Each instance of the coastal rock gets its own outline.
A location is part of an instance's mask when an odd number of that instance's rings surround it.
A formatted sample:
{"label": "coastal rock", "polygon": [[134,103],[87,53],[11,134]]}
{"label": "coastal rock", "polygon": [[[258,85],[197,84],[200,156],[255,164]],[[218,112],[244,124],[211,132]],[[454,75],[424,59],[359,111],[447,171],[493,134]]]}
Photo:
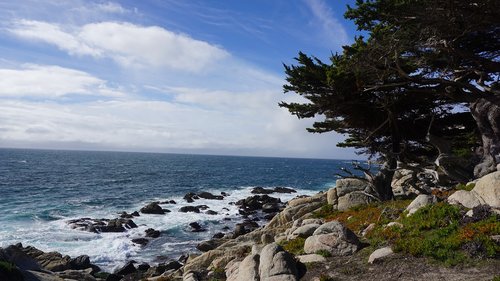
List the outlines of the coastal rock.
{"label": "coastal rock", "polygon": [[352,254],[360,248],[360,243],[356,235],[349,229],[337,221],[334,221],[323,224],[314,231],[313,235],[307,238],[304,245],[304,251],[309,254],[316,253],[317,251],[324,250],[329,252],[333,256],[343,256]]}
{"label": "coastal rock", "polygon": [[125,265],[114,272],[115,274],[124,276],[125,275],[133,273],[137,271],[137,270],[134,265],[134,261],[130,261],[125,264]]}
{"label": "coastal rock", "polygon": [[288,237],[289,240],[294,239],[299,237],[304,238],[311,236],[320,225],[318,224],[306,224],[295,229]]}
{"label": "coastal rock", "polygon": [[465,190],[459,190],[454,193],[448,197],[447,201],[451,204],[459,204],[467,208],[473,208],[482,204],[479,198],[475,196],[474,192],[470,192]]}
{"label": "coastal rock", "polygon": [[193,222],[188,225],[191,227],[191,232],[203,232],[207,230],[205,229],[197,222]]}
{"label": "coastal rock", "polygon": [[67,270],[60,272],[55,273],[55,275],[65,280],[69,280],[88,281],[96,281],[96,278],[91,275],[92,271],[92,269],[88,268],[90,269],[82,270]]}
{"label": "coastal rock", "polygon": [[161,202],[161,204],[176,204],[178,203],[174,200],[169,200]]}
{"label": "coastal rock", "polygon": [[299,273],[297,267],[297,263],[292,255],[284,250],[282,247],[275,243],[272,243],[265,246],[262,250],[260,255],[259,266],[259,272],[260,280],[286,280],[295,281],[299,279]]}
{"label": "coastal rock", "polygon": [[189,203],[195,202],[194,201],[194,199],[199,199],[199,197],[194,193],[190,192],[186,194],[185,195],[183,198],[185,200]]}
{"label": "coastal rock", "polygon": [[475,186],[471,192],[476,193],[477,197],[481,198],[481,203],[486,204],[494,208],[500,208],[500,170],[486,175],[482,177],[477,181]]}
{"label": "coastal rock", "polygon": [[136,244],[138,244],[142,246],[144,246],[148,244],[149,242],[149,240],[145,238],[134,238],[136,239],[132,239],[131,241]]}
{"label": "coastal rock", "polygon": [[308,263],[321,262],[325,262],[326,260],[326,258],[320,255],[316,254],[309,254],[305,255],[301,255],[297,256],[298,260],[302,263]]}
{"label": "coastal rock", "polygon": [[179,209],[180,212],[191,212],[200,213],[200,209],[196,206],[184,206]]}
{"label": "coastal rock", "polygon": [[373,197],[361,192],[353,192],[346,194],[338,198],[337,209],[340,211],[344,211],[357,206],[361,205],[365,205],[375,201]]}
{"label": "coastal rock", "polygon": [[77,270],[81,270],[86,269],[92,267],[91,262],[90,264],[90,259],[88,255],[81,255],[77,257],[70,260],[70,263],[71,269]]}
{"label": "coastal rock", "polygon": [[354,178],[342,178],[344,179],[340,179],[336,180],[336,182],[335,187],[337,191],[337,195],[339,198],[345,195],[355,191],[365,191],[369,192],[369,191],[371,187],[370,183],[365,180],[358,179]]}
{"label": "coastal rock", "polygon": [[140,209],[140,212],[147,214],[165,214],[165,211],[159,206],[158,202],[152,202]]}
{"label": "coastal rock", "polygon": [[338,203],[338,198],[337,191],[336,187],[332,187],[334,188],[330,188],[327,192],[327,203],[331,205],[337,205]]}
{"label": "coastal rock", "polygon": [[158,238],[160,235],[160,231],[156,230],[152,228],[150,228],[145,230],[146,236],[147,237],[154,238]]}
{"label": "coastal rock", "polygon": [[123,232],[131,228],[135,228],[138,226],[130,219],[121,218],[113,219],[100,219],[82,218],[79,219],[70,220],[67,222],[72,228],[96,233],[107,232]]}
{"label": "coastal rock", "polygon": [[221,195],[215,195],[209,192],[202,192],[198,194],[199,199],[200,198],[214,200],[223,200],[224,197]]}
{"label": "coastal rock", "polygon": [[221,232],[217,233],[212,236],[212,238],[217,239],[223,238],[225,234]]}
{"label": "coastal rock", "polygon": [[150,267],[151,266],[147,263],[142,263],[138,265],[137,268],[138,271],[147,271]]}
{"label": "coastal rock", "polygon": [[288,194],[292,193],[296,193],[297,191],[291,188],[285,187],[275,187],[274,190],[274,192],[279,193],[284,193]]}
{"label": "coastal rock", "polygon": [[1,260],[15,264],[19,269],[24,270],[40,270],[41,268],[36,259],[29,255],[22,249],[22,245],[12,245],[5,248],[0,248],[0,256]]}
{"label": "coastal rock", "polygon": [[407,206],[406,210],[408,211],[408,215],[410,215],[414,213],[419,209],[425,206],[436,202],[437,200],[435,196],[422,194],[420,195],[419,195]]}
{"label": "coastal rock", "polygon": [[264,245],[269,244],[274,242],[274,238],[271,234],[267,233],[265,233],[261,235],[261,243]]}
{"label": "coastal rock", "polygon": [[218,215],[218,212],[211,210],[209,210],[205,212],[206,214],[211,215]]}
{"label": "coastal rock", "polygon": [[262,211],[265,213],[276,213],[283,209],[283,205],[280,203],[267,203],[262,205]]}
{"label": "coastal rock", "polygon": [[213,239],[211,240],[203,241],[198,244],[197,244],[196,248],[201,251],[204,252],[206,252],[214,249],[221,245],[224,242],[218,239],[217,240]]}
{"label": "coastal rock", "polygon": [[39,262],[40,266],[47,270],[55,272],[58,271],[63,271],[71,268],[70,261],[71,263],[71,258],[68,256],[64,256],[61,254],[57,252],[47,252],[34,258]]}
{"label": "coastal rock", "polygon": [[369,257],[368,262],[368,263],[372,264],[380,261],[386,257],[393,254],[393,249],[392,251],[391,247],[386,247],[375,250]]}
{"label": "coastal rock", "polygon": [[255,195],[249,197],[245,199],[240,200],[236,202],[236,205],[240,206],[240,208],[247,212],[250,211],[254,211],[262,209],[263,205],[266,204],[281,203],[281,199],[273,197],[266,195]]}
{"label": "coastal rock", "polygon": [[227,277],[227,281],[238,281],[242,280],[255,281],[260,281],[259,274],[259,260],[260,256],[257,254],[251,254],[244,258],[238,265],[237,269],[233,269],[229,271],[231,273]]}
{"label": "coastal rock", "polygon": [[326,193],[320,193],[313,196],[294,199],[288,202],[286,208],[275,216],[263,229],[269,229],[278,227],[286,225],[298,219],[323,206],[326,202]]}

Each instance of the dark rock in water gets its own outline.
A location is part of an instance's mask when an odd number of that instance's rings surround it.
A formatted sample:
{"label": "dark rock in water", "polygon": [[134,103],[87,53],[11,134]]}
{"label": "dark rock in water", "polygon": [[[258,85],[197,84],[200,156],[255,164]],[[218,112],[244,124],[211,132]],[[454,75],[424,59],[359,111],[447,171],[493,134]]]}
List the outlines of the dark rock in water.
{"label": "dark rock in water", "polygon": [[185,264],[187,260],[189,257],[189,255],[188,254],[184,254],[182,255],[178,258],[178,262],[183,263],[181,264]]}
{"label": "dark rock in water", "polygon": [[106,281],[120,281],[122,278],[122,276],[115,274],[111,274],[107,276]]}
{"label": "dark rock in water", "polygon": [[161,202],[161,204],[177,204],[175,200],[169,200]]}
{"label": "dark rock in water", "polygon": [[150,267],[151,266],[147,263],[142,263],[137,266],[137,270],[142,271],[147,271]]}
{"label": "dark rock in water", "polygon": [[131,214],[136,217],[140,216],[139,212],[137,211],[135,211],[132,213]]}
{"label": "dark rock in water", "polygon": [[209,209],[209,206],[205,205],[199,205],[195,207],[199,208],[197,209],[204,210]]}
{"label": "dark rock in water", "polygon": [[230,227],[229,226],[225,226],[221,229],[223,230],[227,230],[225,231],[230,230]]}
{"label": "dark rock in water", "polygon": [[195,202],[194,201],[194,199],[199,199],[199,197],[194,193],[190,192],[186,194],[183,198],[184,199],[189,203]]}
{"label": "dark rock in water", "polygon": [[182,267],[182,264],[178,263],[180,262],[175,260],[171,260],[167,262],[163,264],[161,264],[165,267],[165,271],[172,270],[176,270]]}
{"label": "dark rock in water", "polygon": [[226,217],[222,219],[226,221],[231,221],[231,218],[227,217]]}
{"label": "dark rock in water", "polygon": [[135,262],[133,261],[129,261],[129,262],[115,272],[115,274],[124,276],[125,275],[133,273],[137,271],[137,270],[134,265]]}
{"label": "dark rock in water", "polygon": [[197,222],[193,222],[188,225],[191,227],[191,232],[203,232],[207,230],[205,229]]}
{"label": "dark rock in water", "polygon": [[123,212],[120,214],[120,218],[132,218],[135,217],[131,214],[126,213],[128,212]]}
{"label": "dark rock in water", "polygon": [[209,210],[205,212],[206,214],[211,215],[217,215],[218,213],[217,212],[212,210]]}
{"label": "dark rock in water", "polygon": [[145,229],[146,237],[157,238],[160,236],[160,231],[156,230],[152,229],[154,228],[150,228],[146,230]]}
{"label": "dark rock in water", "polygon": [[221,192],[221,195],[225,197],[231,195],[225,192]]}
{"label": "dark rock in water", "polygon": [[198,194],[198,197],[205,199],[216,200],[223,200],[223,196],[221,195],[215,195],[211,193],[207,192],[202,192]]}
{"label": "dark rock in water", "polygon": [[79,256],[70,260],[70,263],[71,269],[78,270],[80,270],[85,269],[91,267],[90,259],[88,255],[82,255],[80,256]]}
{"label": "dark rock in water", "polygon": [[109,220],[110,219],[100,219],[82,218],[68,221],[68,224],[73,228],[97,233],[102,232],[123,232],[129,228],[135,228],[138,226],[130,219],[126,219],[122,218]]}
{"label": "dark rock in water", "polygon": [[222,210],[227,211],[229,211],[229,209],[225,207],[223,207]]}
{"label": "dark rock in water", "polygon": [[267,204],[263,204],[262,209],[263,212],[268,213],[274,213],[278,212],[285,207],[280,203],[265,203]]}
{"label": "dark rock in water", "polygon": [[212,238],[217,239],[223,238],[224,237],[224,233],[220,232],[215,234],[212,236]]}
{"label": "dark rock in water", "polygon": [[264,219],[269,220],[273,219],[276,215],[276,213],[269,213],[271,214],[266,214],[264,217]]}
{"label": "dark rock in water", "polygon": [[233,238],[235,238],[239,236],[250,232],[258,228],[258,224],[256,222],[248,220],[243,221],[245,222],[239,223],[237,224],[233,232]]}
{"label": "dark rock in water", "polygon": [[256,187],[252,189],[251,193],[254,194],[270,194],[274,192],[272,189],[266,189],[262,187]]}
{"label": "dark rock in water", "polygon": [[239,207],[245,211],[253,211],[260,210],[264,204],[275,203],[281,203],[281,199],[273,197],[266,195],[256,195],[248,197],[247,199],[242,199],[236,202],[236,205],[241,206]]}
{"label": "dark rock in water", "polygon": [[203,252],[206,252],[214,249],[218,247],[222,242],[219,240],[206,240],[208,241],[203,241],[196,246],[197,249]]}
{"label": "dark rock in water", "polygon": [[[3,260],[11,263],[16,264],[16,266],[22,270],[40,270],[41,268],[36,259],[24,251],[21,244],[16,245],[12,245],[5,248],[4,249],[0,248],[0,256]],[[44,252],[39,251],[42,253]]]}
{"label": "dark rock in water", "polygon": [[136,239],[132,239],[131,241],[136,244],[138,244],[142,246],[144,246],[148,244],[149,242],[149,240],[145,238],[134,238]]}
{"label": "dark rock in water", "polygon": [[194,206],[184,206],[179,209],[180,212],[191,212],[200,213],[200,211],[198,207]]}
{"label": "dark rock in water", "polygon": [[285,187],[275,187],[274,190],[274,192],[279,193],[296,193],[297,191],[293,189]]}
{"label": "dark rock in water", "polygon": [[153,202],[140,209],[140,212],[147,214],[165,214],[165,211],[159,206],[158,202]]}

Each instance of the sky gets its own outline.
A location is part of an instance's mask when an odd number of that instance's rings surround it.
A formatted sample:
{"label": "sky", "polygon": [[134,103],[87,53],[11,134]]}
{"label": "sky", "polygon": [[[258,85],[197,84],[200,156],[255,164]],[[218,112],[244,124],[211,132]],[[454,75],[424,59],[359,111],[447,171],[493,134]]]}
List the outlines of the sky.
{"label": "sky", "polygon": [[336,133],[312,134],[305,130],[314,120],[299,120],[277,104],[282,101],[305,101],[295,93],[284,94],[282,87],[285,83],[284,64],[293,64],[299,50],[327,61],[330,54],[342,51],[341,46],[352,42],[356,31],[354,24],[342,18],[347,6],[355,1],[299,0],[259,0],[245,1],[223,0],[155,0],[133,1],[51,0],[0,0],[0,147],[132,151],[259,156],[350,159],[358,158],[351,149],[336,148],[336,144],[344,138]]}

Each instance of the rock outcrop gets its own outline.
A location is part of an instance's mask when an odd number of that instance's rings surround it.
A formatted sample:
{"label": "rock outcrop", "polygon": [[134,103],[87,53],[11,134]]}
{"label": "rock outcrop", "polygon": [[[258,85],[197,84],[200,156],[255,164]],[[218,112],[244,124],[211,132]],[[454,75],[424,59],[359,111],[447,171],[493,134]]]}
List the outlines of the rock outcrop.
{"label": "rock outcrop", "polygon": [[309,254],[317,253],[319,251],[327,251],[333,256],[343,256],[352,254],[358,250],[361,245],[359,239],[353,232],[337,221],[334,221],[323,224],[314,231],[313,235],[307,238],[304,245],[304,251]]}

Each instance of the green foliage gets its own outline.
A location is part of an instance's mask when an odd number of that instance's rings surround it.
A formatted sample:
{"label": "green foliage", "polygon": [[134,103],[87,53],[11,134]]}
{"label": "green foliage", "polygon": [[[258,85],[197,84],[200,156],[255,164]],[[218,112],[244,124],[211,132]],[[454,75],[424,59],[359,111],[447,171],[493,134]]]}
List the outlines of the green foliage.
{"label": "green foliage", "polygon": [[325,250],[321,249],[323,250],[319,250],[315,253],[326,258],[330,257],[332,256],[330,252],[326,250]]}
{"label": "green foliage", "polygon": [[3,261],[0,261],[0,270],[6,272],[11,272],[15,270],[15,265],[14,265],[11,263]]}
{"label": "green foliage", "polygon": [[496,276],[491,280],[494,281],[500,281],[500,275]]}
{"label": "green foliage", "polygon": [[462,190],[471,191],[475,186],[475,184],[473,183],[467,184],[467,185],[463,183],[459,183],[461,184],[457,184],[455,188],[457,190]]}
{"label": "green foliage", "polygon": [[300,237],[297,238],[289,240],[285,240],[279,243],[285,250],[295,255],[300,255],[305,253],[304,251],[304,247],[305,239]]}
{"label": "green foliage", "polygon": [[404,216],[399,220],[403,224],[403,228],[393,227],[389,228],[379,225],[368,237],[371,243],[376,243],[381,244],[384,240],[393,245],[393,250],[401,252],[408,253],[415,256],[424,256],[433,258],[433,259],[446,265],[454,265],[468,261],[472,261],[473,258],[495,257],[496,254],[500,252],[500,246],[493,242],[490,236],[500,234],[500,221],[497,216],[493,215],[486,219],[478,222],[462,224],[463,212],[459,207],[443,203],[432,204],[419,210],[411,216]]}

